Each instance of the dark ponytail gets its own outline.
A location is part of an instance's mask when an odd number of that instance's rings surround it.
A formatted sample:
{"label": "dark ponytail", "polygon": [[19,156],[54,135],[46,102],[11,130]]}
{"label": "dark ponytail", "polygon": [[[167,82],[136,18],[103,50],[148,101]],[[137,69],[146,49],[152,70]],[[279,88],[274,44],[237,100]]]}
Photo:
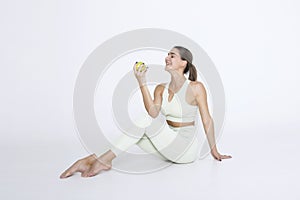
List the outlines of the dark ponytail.
{"label": "dark ponytail", "polygon": [[192,81],[196,81],[197,79],[197,71],[195,66],[187,61],[187,66],[185,68],[183,73],[186,74],[188,72],[189,72],[189,76],[188,79]]}
{"label": "dark ponytail", "polygon": [[185,75],[188,71],[189,73],[189,77],[188,79],[192,81],[196,81],[197,79],[197,72],[196,68],[192,63],[193,58],[192,54],[189,50],[184,47],[180,46],[175,46],[172,48],[175,48],[179,50],[179,53],[181,57],[181,59],[187,61],[187,64],[183,72]]}
{"label": "dark ponytail", "polygon": [[197,79],[197,72],[196,67],[192,64],[189,63],[189,78],[188,79],[192,81],[196,81]]}

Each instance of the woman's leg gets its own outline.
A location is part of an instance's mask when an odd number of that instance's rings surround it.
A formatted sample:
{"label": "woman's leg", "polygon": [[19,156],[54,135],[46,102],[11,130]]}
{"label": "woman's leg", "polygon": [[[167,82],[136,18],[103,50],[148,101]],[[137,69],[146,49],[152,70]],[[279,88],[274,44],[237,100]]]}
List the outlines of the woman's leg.
{"label": "woman's leg", "polygon": [[[125,151],[132,146],[136,144],[145,151],[159,157],[163,160],[167,160],[171,161],[175,163],[187,163],[192,162],[197,159],[198,147],[199,147],[197,138],[194,137],[194,129],[190,127],[184,128],[180,132],[180,129],[169,127],[166,123],[165,126],[155,134],[152,136],[146,129],[142,129],[139,135],[130,135],[122,134],[118,139],[114,141],[111,149],[106,152],[102,154],[93,154],[86,157],[77,161],[69,168],[65,172],[61,174],[60,178],[66,178],[73,175],[76,172],[81,172],[83,177],[89,177],[93,176],[97,174],[103,170],[107,170],[111,169],[112,165],[112,160],[121,153]],[[133,128],[131,133],[136,133]]]}
{"label": "woman's leg", "polygon": [[196,159],[198,146],[198,142],[197,139],[191,140],[190,137],[193,133],[193,129],[189,128],[184,128],[185,132],[179,133],[173,129],[169,128],[169,126],[165,126],[163,129],[153,136],[149,136],[146,131],[141,137],[135,137],[124,134],[121,135],[118,139],[113,142],[113,147],[102,155],[98,156],[94,154],[87,157],[79,160],[75,163],[67,170],[61,175],[61,178],[65,178],[70,176],[76,172],[81,172],[83,177],[88,177],[93,176],[97,174],[102,170],[109,170],[111,167],[112,160],[121,153],[125,151],[132,146],[136,144],[145,151],[153,154],[165,160],[169,160],[175,163],[187,163],[192,162]]}
{"label": "woman's leg", "polygon": [[145,134],[144,135],[136,144],[141,148],[141,149],[150,154],[154,155],[159,158],[166,161],[167,160],[169,160],[164,156],[159,152],[159,151],[154,145],[151,141],[149,137]]}
{"label": "woman's leg", "polygon": [[139,136],[136,135],[134,136],[128,134],[123,134],[114,141],[110,150],[117,156],[126,151],[132,146],[136,144],[137,145],[146,152],[154,155],[164,160],[169,160],[176,163],[186,163],[193,162],[196,158],[198,149],[198,142],[197,138],[193,138],[194,132],[194,127],[187,127],[179,129],[177,128],[171,128],[166,123],[158,132],[154,134],[150,134],[147,129]]}

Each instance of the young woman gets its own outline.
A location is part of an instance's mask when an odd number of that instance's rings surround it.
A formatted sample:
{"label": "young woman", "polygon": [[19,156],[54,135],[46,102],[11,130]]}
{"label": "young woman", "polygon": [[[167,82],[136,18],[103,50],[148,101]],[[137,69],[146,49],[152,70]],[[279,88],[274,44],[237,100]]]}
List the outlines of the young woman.
{"label": "young woman", "polygon": [[[102,170],[109,170],[112,166],[112,160],[122,152],[126,150],[133,145],[136,144],[144,150],[158,156],[163,159],[176,163],[190,163],[197,159],[199,144],[195,135],[195,119],[198,109],[200,114],[207,138],[211,149],[211,153],[214,158],[218,160],[232,158],[228,155],[223,155],[218,152],[215,141],[213,121],[208,110],[206,91],[202,83],[197,81],[197,72],[195,67],[192,63],[193,57],[191,52],[186,48],[179,46],[175,46],[169,52],[165,60],[165,70],[171,74],[171,80],[168,84],[164,83],[157,85],[154,92],[154,100],[151,96],[146,84],[145,74],[147,70],[140,70],[141,68],[136,69],[136,64],[133,68],[135,76],[139,84],[142,95],[145,108],[152,118],[156,118],[160,112],[165,115],[167,125],[162,128],[154,137],[150,137],[146,131],[140,138],[136,137],[131,137],[124,134],[114,143],[114,148],[109,149],[108,151],[101,155],[92,154],[75,162],[71,167],[61,174],[60,178],[66,178],[72,175],[76,172],[81,172],[81,177],[90,177],[96,175]],[[189,77],[188,79],[183,75],[189,72]]]}

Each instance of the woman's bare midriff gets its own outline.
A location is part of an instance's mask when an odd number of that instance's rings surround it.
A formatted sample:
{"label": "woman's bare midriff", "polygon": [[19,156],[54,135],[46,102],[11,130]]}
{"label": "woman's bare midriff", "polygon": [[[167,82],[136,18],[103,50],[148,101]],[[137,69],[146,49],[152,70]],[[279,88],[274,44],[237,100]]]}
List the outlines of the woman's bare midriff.
{"label": "woman's bare midriff", "polygon": [[175,127],[181,127],[193,125],[195,124],[194,120],[193,122],[175,122],[168,120],[165,121],[169,124],[168,125]]}

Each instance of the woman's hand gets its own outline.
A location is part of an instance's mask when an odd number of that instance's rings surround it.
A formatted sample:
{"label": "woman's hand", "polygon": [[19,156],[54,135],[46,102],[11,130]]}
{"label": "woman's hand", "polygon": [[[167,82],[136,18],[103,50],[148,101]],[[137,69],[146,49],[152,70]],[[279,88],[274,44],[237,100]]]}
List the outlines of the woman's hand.
{"label": "woman's hand", "polygon": [[136,62],[133,67],[134,73],[134,74],[140,85],[142,85],[146,83],[146,79],[145,75],[147,71],[148,67],[147,66],[145,70],[142,70],[143,67],[141,66],[137,69],[136,67],[138,62]]}
{"label": "woman's hand", "polygon": [[215,149],[214,148],[211,152],[212,155],[216,160],[221,161],[223,160],[221,159],[228,159],[233,158],[229,155],[222,155]]}

